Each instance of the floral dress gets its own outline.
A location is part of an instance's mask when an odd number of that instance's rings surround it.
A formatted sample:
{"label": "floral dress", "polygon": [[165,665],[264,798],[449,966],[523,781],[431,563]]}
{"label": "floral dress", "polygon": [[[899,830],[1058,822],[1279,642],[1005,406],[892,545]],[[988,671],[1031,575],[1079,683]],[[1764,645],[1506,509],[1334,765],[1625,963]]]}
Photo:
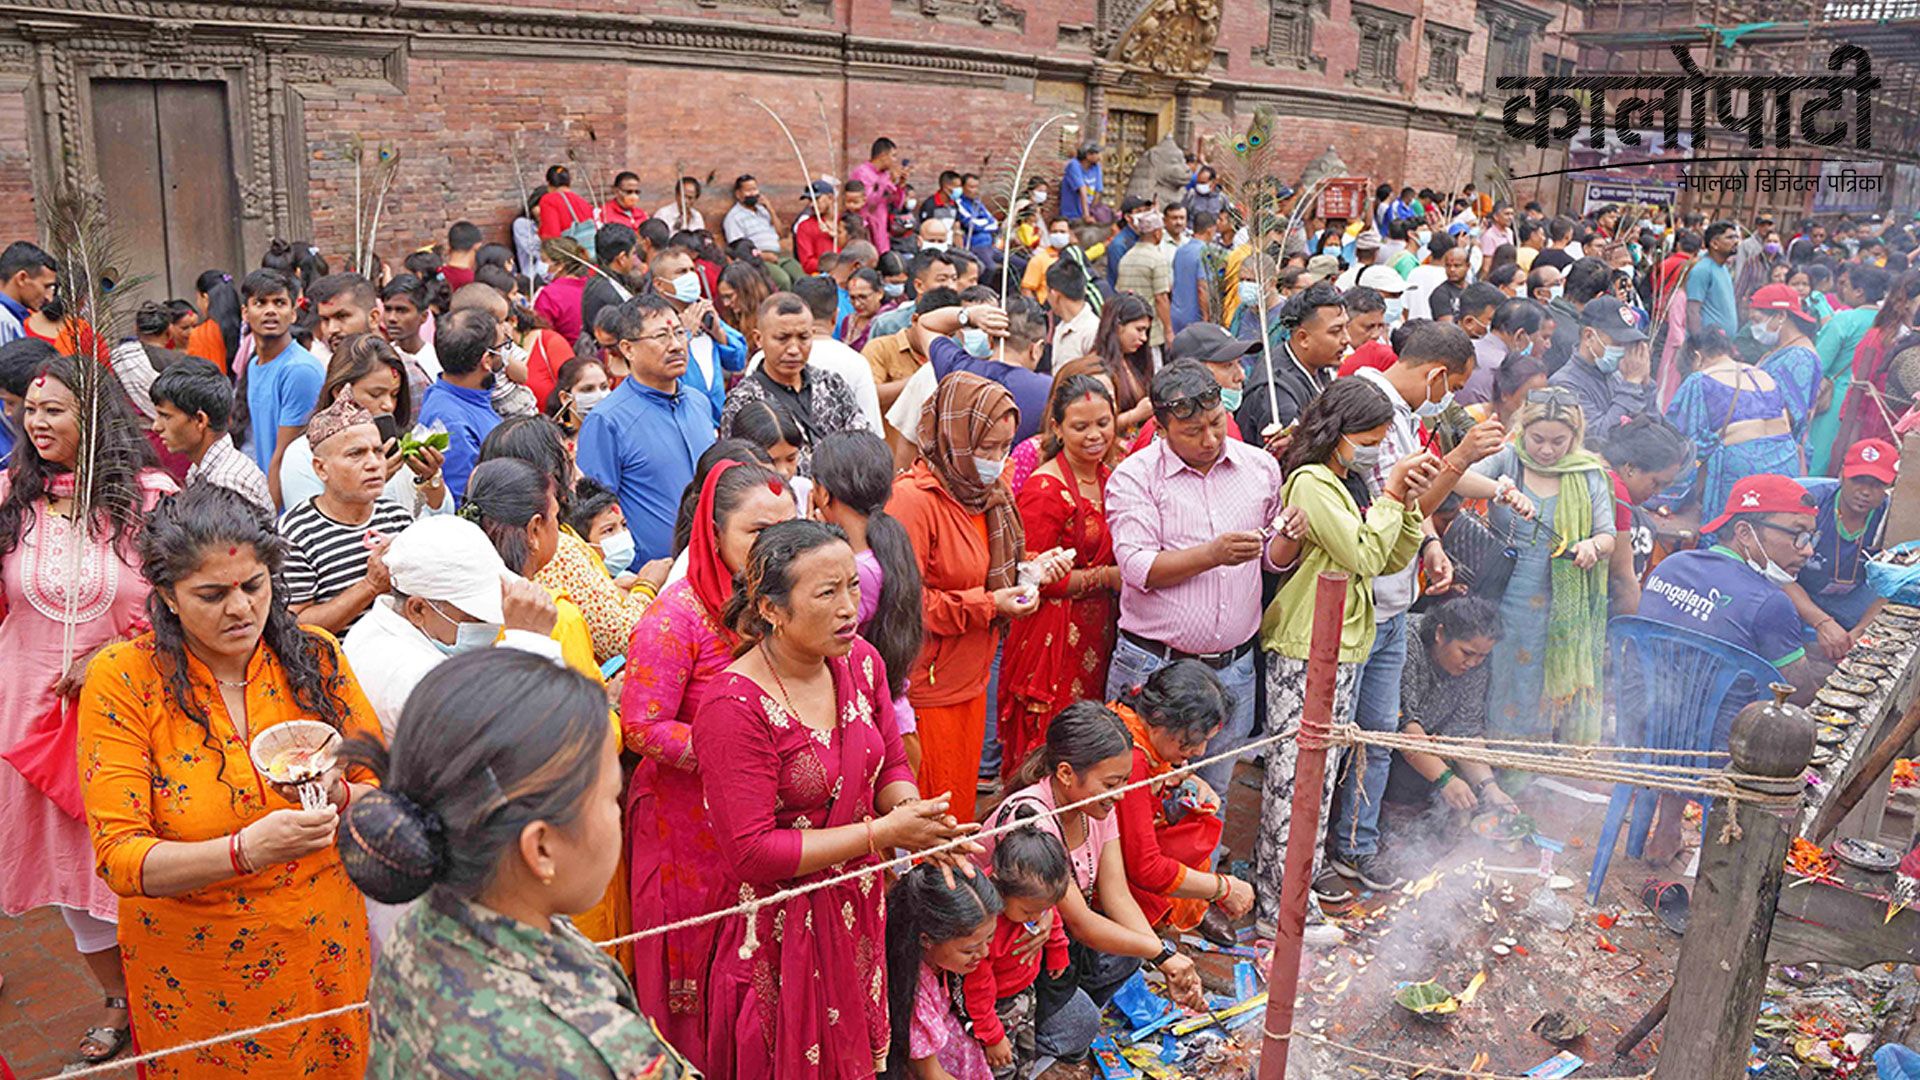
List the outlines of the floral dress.
{"label": "floral dress", "polygon": [[[636,625],[621,697],[625,748],[642,756],[629,781],[625,804],[633,926],[651,926],[697,916],[725,906],[725,871],[704,800],[693,741],[694,718],[709,689],[732,659],[720,629],[687,578],[669,585]],[[669,1041],[699,1065],[703,1063],[707,1028],[703,988],[717,925],[706,924],[634,942],[635,983],[641,1009],[660,1023]]]}
{"label": "floral dress", "polygon": [[[872,645],[857,639],[849,656],[831,660],[839,720],[832,732],[813,731],[745,676],[723,672],[701,707],[693,738],[701,761],[727,763],[727,770],[702,770],[703,785],[730,882],[725,896],[730,903],[752,902],[787,888],[822,881],[880,860],[869,854],[807,874],[798,874],[803,830],[834,828],[879,815],[876,796],[890,784],[914,782],[892,715],[884,668]],[[885,979],[884,882],[872,874],[726,919],[716,935],[706,1006],[711,1021],[706,1068],[712,1075],[751,1080],[862,1080],[884,1070],[890,1038]]]}
{"label": "floral dress", "polygon": [[[135,1037],[146,1052],[288,1017],[336,1008],[363,1000],[369,977],[368,935],[361,895],[347,878],[334,845],[173,897],[147,897],[141,871],[149,852],[162,841],[195,842],[223,838],[289,803],[265,784],[205,665],[189,654],[188,675],[210,723],[204,729],[180,712],[168,691],[151,634],[103,650],[93,663],[80,704],[79,763],[99,873],[121,898],[119,935]],[[143,1066],[147,1077],[361,1077],[367,1048],[365,1014],[355,1012],[159,1059]],[[245,695],[250,734],[303,716],[279,658],[263,644],[248,663]],[[380,738],[380,724],[332,638],[316,632],[324,646],[323,662],[346,677],[337,697],[345,716],[344,735]],[[370,783],[371,775],[354,769],[351,780]]]}
{"label": "floral dress", "polygon": [[914,1000],[914,1011],[909,1026],[909,1055],[914,1061],[933,1057],[954,1080],[992,1080],[993,1074],[987,1063],[981,1044],[973,1038],[965,1021],[960,977],[922,963]]}

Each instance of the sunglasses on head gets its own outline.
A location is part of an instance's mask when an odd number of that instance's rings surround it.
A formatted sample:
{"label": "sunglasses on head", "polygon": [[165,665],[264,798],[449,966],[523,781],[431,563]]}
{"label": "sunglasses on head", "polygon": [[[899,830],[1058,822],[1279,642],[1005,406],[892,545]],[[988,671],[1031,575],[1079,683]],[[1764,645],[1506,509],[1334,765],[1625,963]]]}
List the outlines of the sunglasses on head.
{"label": "sunglasses on head", "polygon": [[1527,395],[1526,403],[1545,406],[1549,417],[1580,411],[1579,401],[1572,392],[1563,387],[1548,387],[1530,391]]}
{"label": "sunglasses on head", "polygon": [[1175,398],[1163,403],[1156,404],[1156,411],[1167,413],[1172,419],[1185,420],[1204,412],[1210,411],[1220,404],[1222,396],[1220,387],[1216,386],[1196,394]]}

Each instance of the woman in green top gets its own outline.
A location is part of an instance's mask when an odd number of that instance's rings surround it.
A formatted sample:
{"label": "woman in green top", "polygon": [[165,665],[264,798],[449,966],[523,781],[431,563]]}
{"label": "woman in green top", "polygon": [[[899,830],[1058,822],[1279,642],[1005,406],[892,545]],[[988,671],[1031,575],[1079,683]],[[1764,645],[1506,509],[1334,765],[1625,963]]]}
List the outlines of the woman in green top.
{"label": "woman in green top", "polygon": [[592,909],[604,894],[621,852],[620,747],[599,684],[531,653],[502,649],[465,653],[434,668],[409,697],[390,751],[375,744],[349,744],[342,756],[371,767],[383,786],[354,800],[343,816],[338,841],[347,875],[369,897],[391,904],[425,897],[407,910],[377,962],[368,995],[372,1043],[367,1075],[378,1080],[448,1076],[487,1080],[535,1076],[575,1080],[645,1077],[667,1080],[698,1075],[638,1010],[634,992],[618,964],[573,926],[567,916]]}
{"label": "woman in green top", "polygon": [[[1318,573],[1327,570],[1344,571],[1348,577],[1334,705],[1336,718],[1349,717],[1358,670],[1371,651],[1375,632],[1372,578],[1404,569],[1418,553],[1422,532],[1418,498],[1438,472],[1440,460],[1424,452],[1406,455],[1390,469],[1377,498],[1367,486],[1395,415],[1393,407],[1377,387],[1355,376],[1337,380],[1303,409],[1298,429],[1282,463],[1287,479],[1281,493],[1285,509],[1278,523],[1282,542],[1274,553],[1276,564],[1293,568],[1265,613],[1262,630],[1269,715],[1293,723],[1303,709]],[[1270,938],[1278,914],[1298,745],[1285,740],[1269,750],[1263,788],[1262,820],[1256,850],[1260,887],[1255,926]],[[1332,944],[1341,938],[1310,898],[1307,943]],[[1328,769],[1324,804],[1331,807],[1335,772]],[[1323,814],[1316,852],[1324,846],[1326,818]]]}
{"label": "woman in green top", "polygon": [[1491,507],[1489,518],[1495,534],[1511,537],[1518,553],[1513,572],[1500,601],[1503,636],[1490,662],[1496,675],[1489,694],[1487,732],[1488,738],[1550,740],[1591,746],[1599,741],[1610,557],[1616,540],[1612,485],[1604,458],[1584,449],[1585,419],[1577,399],[1563,386],[1534,391],[1516,417],[1522,437],[1470,469],[1497,481],[1503,491],[1515,484],[1537,509],[1530,522],[1502,503]]}

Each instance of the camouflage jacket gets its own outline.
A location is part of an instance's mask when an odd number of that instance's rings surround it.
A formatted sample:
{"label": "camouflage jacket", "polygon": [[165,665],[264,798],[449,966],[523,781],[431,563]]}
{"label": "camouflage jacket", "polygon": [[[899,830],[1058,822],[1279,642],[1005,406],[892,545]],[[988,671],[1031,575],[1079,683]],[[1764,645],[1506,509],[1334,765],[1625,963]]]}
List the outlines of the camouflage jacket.
{"label": "camouflage jacket", "polygon": [[555,916],[553,933],[543,933],[436,887],[406,912],[376,965],[370,989],[372,1044],[367,1076],[376,1080],[414,1080],[421,1077],[456,1077],[489,1080],[539,1076],[561,1080],[683,1080],[700,1076],[638,1011],[635,995],[618,965],[562,917]]}

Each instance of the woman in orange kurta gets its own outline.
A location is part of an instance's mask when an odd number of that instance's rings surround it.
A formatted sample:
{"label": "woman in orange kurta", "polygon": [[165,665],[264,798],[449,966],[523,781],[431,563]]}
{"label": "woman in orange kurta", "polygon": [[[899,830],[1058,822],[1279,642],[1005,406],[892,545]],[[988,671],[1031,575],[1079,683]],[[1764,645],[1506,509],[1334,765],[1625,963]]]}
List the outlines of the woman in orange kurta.
{"label": "woman in orange kurta", "polygon": [[[286,556],[285,542],[244,498],[214,485],[198,485],[155,508],[140,541],[152,632],[97,654],[82,693],[78,737],[81,778],[98,871],[121,898],[120,941],[138,1047],[148,1052],[364,999],[369,973],[365,907],[342,868],[334,843],[339,809],[367,790],[368,775],[330,769],[319,781],[329,801],[316,810],[301,810],[297,790],[268,783],[249,758],[249,741],[263,729],[294,719],[316,719],[348,735],[379,739],[380,725],[331,636],[298,627],[272,583]],[[361,1077],[367,1049],[365,1016],[356,1012],[158,1059],[144,1066],[147,1077]]]}
{"label": "woman in orange kurta", "polygon": [[923,410],[918,433],[923,457],[896,481],[890,511],[906,529],[922,570],[926,641],[911,673],[908,693],[923,746],[918,788],[930,797],[951,793],[951,811],[962,823],[974,821],[975,789],[984,736],[987,679],[1003,618],[1020,618],[1037,610],[1038,588],[1016,584],[1017,566],[1024,553],[1024,532],[1008,486],[1001,478],[1018,423],[1018,409],[1006,388],[976,375],[956,372],[943,379]]}

